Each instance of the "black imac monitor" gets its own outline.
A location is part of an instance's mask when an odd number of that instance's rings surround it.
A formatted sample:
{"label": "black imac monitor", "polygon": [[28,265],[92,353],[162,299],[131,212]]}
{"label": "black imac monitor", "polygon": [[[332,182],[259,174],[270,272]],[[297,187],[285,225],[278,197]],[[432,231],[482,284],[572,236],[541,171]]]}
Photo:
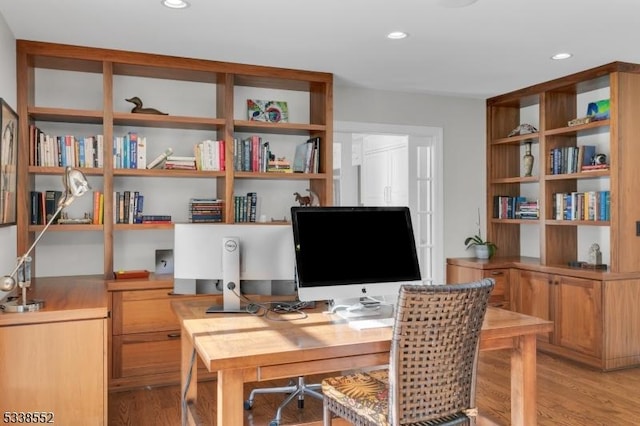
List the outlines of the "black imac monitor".
{"label": "black imac monitor", "polygon": [[363,299],[368,297],[387,296],[397,297],[401,284],[422,284],[409,207],[291,207],[296,263],[298,296],[301,301],[348,299]]}
{"label": "black imac monitor", "polygon": [[240,304],[240,282],[245,280],[286,281],[293,283],[295,276],[295,264],[291,224],[220,224],[210,223],[204,224],[191,223],[174,225],[174,292],[182,294],[197,294],[196,288],[199,283],[219,284],[218,289],[222,291],[224,304],[220,306],[212,306],[207,312],[247,312]]}

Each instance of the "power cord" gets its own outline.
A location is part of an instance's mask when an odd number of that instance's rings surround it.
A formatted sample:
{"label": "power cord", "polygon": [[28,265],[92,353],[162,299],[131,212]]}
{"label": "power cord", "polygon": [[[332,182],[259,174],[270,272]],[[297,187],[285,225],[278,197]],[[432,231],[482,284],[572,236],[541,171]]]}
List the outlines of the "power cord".
{"label": "power cord", "polygon": [[[240,293],[234,288],[230,290],[241,300],[247,303],[247,312],[253,315],[264,317],[265,319],[273,321],[291,321],[304,319],[309,316],[302,309],[308,306],[306,302],[278,302],[274,301],[260,302],[253,301]],[[288,314],[295,314],[295,317],[291,318]]]}

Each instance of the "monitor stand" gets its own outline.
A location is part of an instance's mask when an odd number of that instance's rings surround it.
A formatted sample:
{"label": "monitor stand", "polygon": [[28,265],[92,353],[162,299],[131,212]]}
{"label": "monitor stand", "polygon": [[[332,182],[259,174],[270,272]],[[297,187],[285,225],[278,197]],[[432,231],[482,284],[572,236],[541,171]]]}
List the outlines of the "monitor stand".
{"label": "monitor stand", "polygon": [[387,317],[391,316],[393,312],[393,308],[389,305],[384,304],[376,301],[371,301],[369,298],[352,304],[337,304],[332,307],[331,313],[335,313],[342,318],[347,319],[355,319],[369,317]]}
{"label": "monitor stand", "polygon": [[206,313],[250,313],[245,309],[240,307],[240,299],[238,295],[240,291],[240,242],[238,237],[224,237],[222,240],[222,268],[223,272],[222,287],[223,305],[213,305],[206,309]]}

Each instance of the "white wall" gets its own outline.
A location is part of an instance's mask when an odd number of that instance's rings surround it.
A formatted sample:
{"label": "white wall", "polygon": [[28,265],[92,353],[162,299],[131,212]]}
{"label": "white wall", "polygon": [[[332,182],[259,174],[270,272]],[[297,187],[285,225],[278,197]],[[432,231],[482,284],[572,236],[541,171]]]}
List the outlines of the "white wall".
{"label": "white wall", "polygon": [[[478,206],[484,216],[486,199],[485,116],[485,100],[368,90],[356,88],[336,87],[334,91],[334,121],[341,121],[381,123],[399,125],[443,127],[444,155],[444,257],[459,257],[472,256],[465,250],[463,242],[465,238],[476,233],[477,211]],[[482,217],[482,222],[486,223],[486,218]],[[483,232],[487,231],[483,225]]]}
{"label": "white wall", "polygon": [[[3,16],[0,13],[0,62],[1,66],[0,77],[0,97],[4,99],[14,110],[17,108],[16,83],[16,62],[15,39]],[[0,227],[0,276],[10,273],[15,265],[17,255],[16,252],[16,226]],[[6,293],[0,291],[0,300]]]}

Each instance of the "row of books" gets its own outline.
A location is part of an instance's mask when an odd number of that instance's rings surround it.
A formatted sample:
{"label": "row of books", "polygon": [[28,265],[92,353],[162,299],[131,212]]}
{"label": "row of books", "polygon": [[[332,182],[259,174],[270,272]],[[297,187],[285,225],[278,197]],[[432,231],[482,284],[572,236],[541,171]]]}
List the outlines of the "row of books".
{"label": "row of books", "polygon": [[137,191],[132,191],[126,190],[124,191],[114,191],[113,202],[113,215],[114,223],[119,224],[125,224],[142,223],[142,216],[144,201],[144,196]]}
{"label": "row of books", "polygon": [[256,222],[257,208],[257,192],[250,192],[245,195],[238,195],[234,196],[234,222],[238,223],[249,222]]}
{"label": "row of books", "polygon": [[266,172],[268,168],[268,162],[272,156],[268,141],[263,142],[260,136],[255,135],[242,139],[234,138],[234,153],[233,162],[235,171],[262,172]]}
{"label": "row of books", "polygon": [[605,191],[572,192],[558,193],[554,193],[552,215],[557,220],[601,221],[610,221],[610,191]]}
{"label": "row of books", "polygon": [[552,174],[562,174],[575,173],[593,170],[608,169],[608,164],[595,164],[596,150],[596,146],[592,145],[581,145],[579,146],[561,147],[550,150],[549,169]]}
{"label": "row of books", "polygon": [[146,137],[141,136],[134,132],[129,132],[123,136],[118,136],[113,138],[113,162],[114,168],[139,169],[144,169],[147,167],[146,142]]}
{"label": "row of books", "polygon": [[538,200],[529,200],[525,197],[519,196],[494,196],[493,201],[493,218],[504,219],[515,219],[534,220],[539,219],[539,205]]}
{"label": "row of books", "polygon": [[64,167],[69,166],[74,167],[95,168],[99,168],[103,167],[104,161],[103,155],[104,149],[103,135],[82,136],[66,135],[52,135],[46,134],[34,125],[32,123],[29,127],[29,164],[34,166],[47,167]]}
{"label": "row of books", "polygon": [[224,140],[205,140],[195,145],[194,150],[195,163],[198,170],[213,171],[223,171],[226,169],[225,164],[226,155],[225,153],[226,145]]}
{"label": "row of books", "polygon": [[47,190],[45,191],[30,191],[30,224],[35,225],[44,225],[49,221],[58,208],[58,203],[62,195],[62,191],[54,190]]}
{"label": "row of books", "polygon": [[296,146],[295,154],[293,164],[293,172],[304,173],[318,173],[319,169],[319,159],[320,137],[314,137],[309,139],[305,142]]}
{"label": "row of books", "polygon": [[124,191],[115,191],[113,199],[114,205],[113,211],[114,213],[114,223],[119,224],[142,224],[165,223],[172,223],[172,216],[165,214],[157,214],[151,215],[147,214],[143,214],[144,204],[144,196],[137,191],[132,191],[126,190]]}
{"label": "row of books", "polygon": [[223,218],[224,204],[223,200],[212,198],[191,198],[189,204],[189,222],[194,223],[209,223],[222,222]]}
{"label": "row of books", "polygon": [[93,201],[92,220],[92,224],[104,224],[104,194],[100,191],[93,191]]}

